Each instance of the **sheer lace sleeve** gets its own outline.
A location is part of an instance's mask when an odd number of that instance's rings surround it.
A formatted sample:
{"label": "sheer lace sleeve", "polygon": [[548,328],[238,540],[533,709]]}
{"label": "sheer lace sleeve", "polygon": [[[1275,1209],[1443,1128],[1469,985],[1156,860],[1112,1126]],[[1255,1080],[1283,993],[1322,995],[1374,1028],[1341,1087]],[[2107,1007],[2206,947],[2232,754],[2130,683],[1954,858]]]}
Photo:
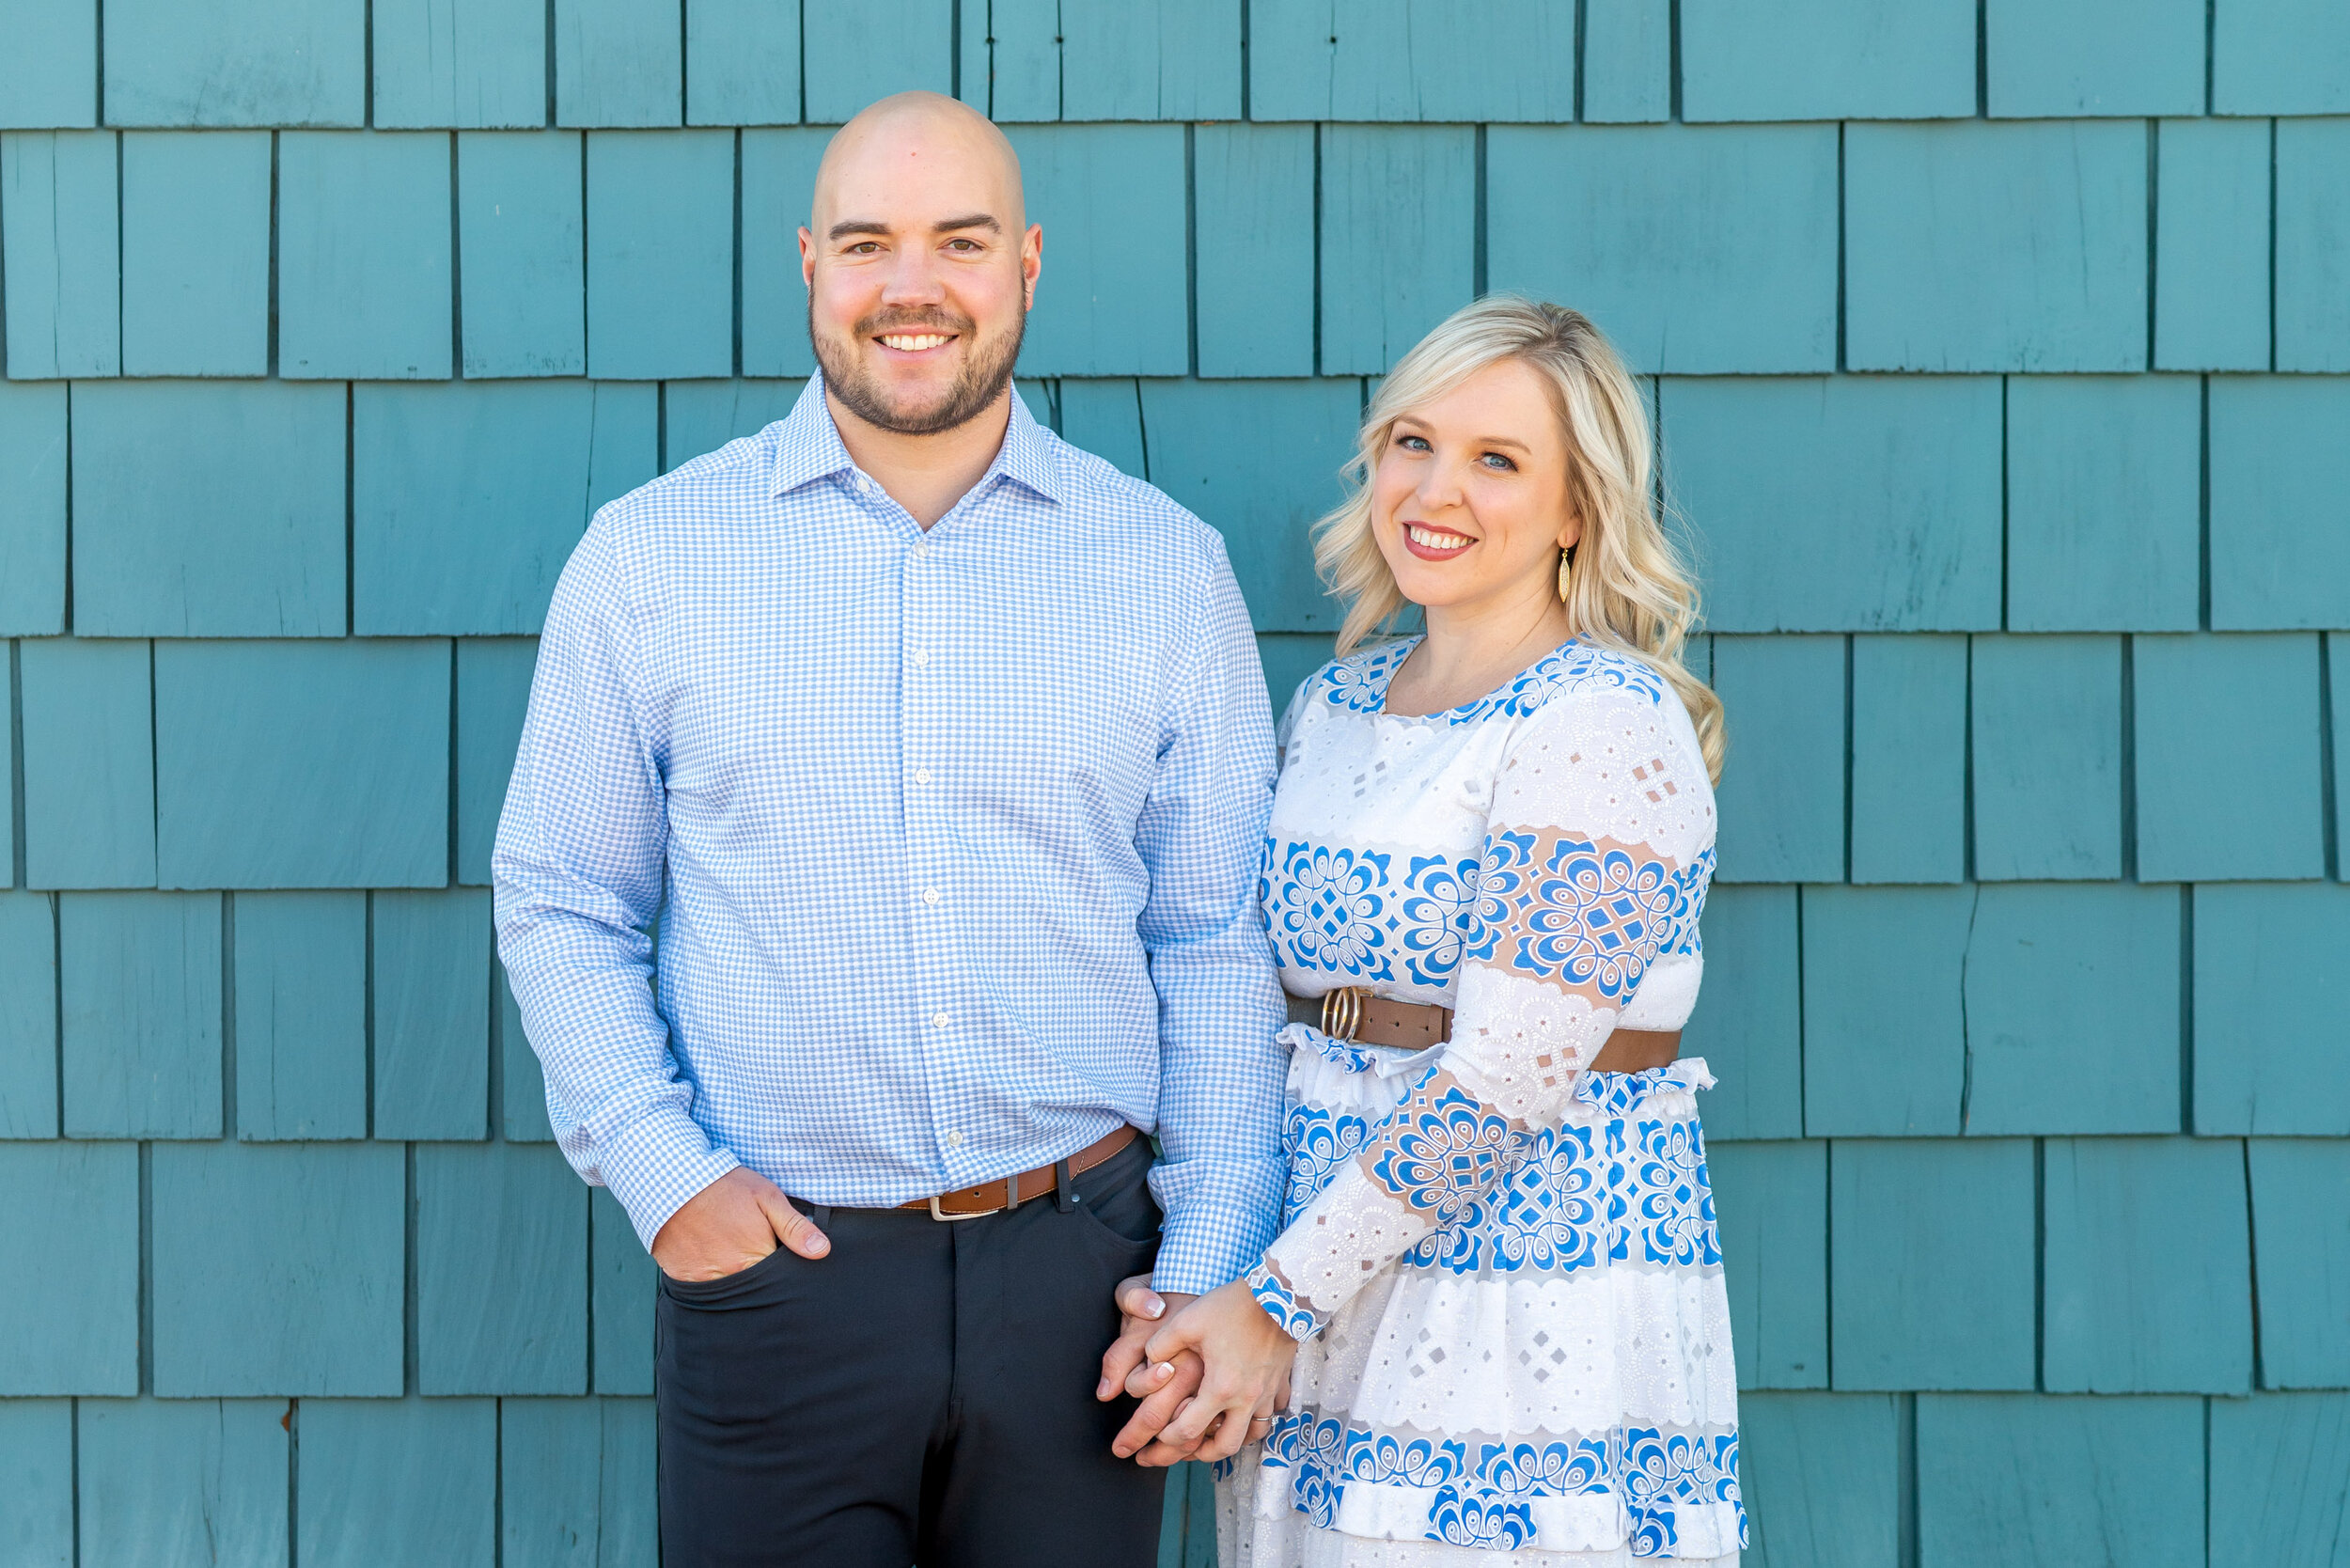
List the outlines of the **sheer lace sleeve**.
{"label": "sheer lace sleeve", "polygon": [[1371,1129],[1353,1161],[1294,1218],[1246,1278],[1259,1301],[1298,1339],[1315,1333],[1378,1270],[1498,1183],[1518,1133],[1562,1120],[1574,1078],[1604,1044],[1652,964],[1696,918],[1713,866],[1714,806],[1705,770],[1686,718],[1668,693],[1635,688],[1559,694],[1517,723],[1496,780],[1449,1046],[1386,1119]]}

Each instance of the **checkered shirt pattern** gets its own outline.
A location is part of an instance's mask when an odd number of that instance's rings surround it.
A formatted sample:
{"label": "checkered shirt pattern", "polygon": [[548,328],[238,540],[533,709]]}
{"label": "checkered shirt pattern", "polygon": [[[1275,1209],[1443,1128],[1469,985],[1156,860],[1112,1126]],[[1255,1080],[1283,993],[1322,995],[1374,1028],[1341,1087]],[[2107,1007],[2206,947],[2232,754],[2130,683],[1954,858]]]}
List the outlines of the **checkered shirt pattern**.
{"label": "checkered shirt pattern", "polygon": [[561,1149],[587,1181],[612,1188],[648,1245],[680,1204],[740,1162],[808,1203],[882,1207],[1037,1168],[1129,1124],[1158,1132],[1165,1155],[1151,1178],[1167,1217],[1155,1284],[1201,1292],[1240,1275],[1276,1233],[1281,1204],[1282,1000],[1254,891],[1276,765],[1265,690],[1246,613],[1217,534],[1152,488],[1058,440],[1014,397],[1006,441],[981,480],[927,533],[850,460],[815,380],[789,416],[603,508],[564,570],[547,619],[494,861],[500,950],[545,1081]]}

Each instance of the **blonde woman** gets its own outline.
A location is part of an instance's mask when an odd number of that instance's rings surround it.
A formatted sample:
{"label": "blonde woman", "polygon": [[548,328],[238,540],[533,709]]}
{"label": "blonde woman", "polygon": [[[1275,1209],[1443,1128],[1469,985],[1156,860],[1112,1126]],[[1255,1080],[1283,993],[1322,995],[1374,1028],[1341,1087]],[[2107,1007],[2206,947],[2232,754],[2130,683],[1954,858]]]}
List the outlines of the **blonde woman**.
{"label": "blonde woman", "polygon": [[[1712,1084],[1702,1060],[1674,1060],[1702,969],[1697,924],[1713,866],[1721,707],[1680,660],[1696,597],[1651,502],[1652,443],[1637,386],[1589,320],[1556,306],[1496,296],[1460,310],[1401,361],[1374,397],[1362,428],[1352,498],[1320,525],[1318,563],[1348,605],[1336,658],[1290,704],[1261,895],[1292,1006],[1286,1227],[1247,1277],[1191,1303],[1157,1327],[1129,1388],[1162,1393],[1206,1374],[1144,1458],[1242,1452],[1219,1491],[1224,1568],[1483,1568],[1491,1563],[1618,1564],[1653,1557],[1734,1563],[1744,1540],[1728,1310],[1694,1092]],[[1425,636],[1367,644],[1408,600],[1425,611]]]}

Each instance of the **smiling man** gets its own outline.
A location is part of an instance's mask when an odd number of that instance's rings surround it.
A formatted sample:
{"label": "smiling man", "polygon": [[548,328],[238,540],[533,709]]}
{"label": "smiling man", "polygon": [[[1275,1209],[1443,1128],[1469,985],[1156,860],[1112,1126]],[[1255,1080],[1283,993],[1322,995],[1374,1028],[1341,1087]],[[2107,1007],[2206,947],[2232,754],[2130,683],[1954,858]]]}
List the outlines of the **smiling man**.
{"label": "smiling man", "polygon": [[1066,445],[1034,422],[1010,384],[1042,257],[1010,143],[981,116],[948,99],[912,93],[870,107],[833,139],[800,241],[819,376],[787,418],[604,507],[570,560],[551,605],[495,856],[499,940],[568,1158],[620,1200],[660,1268],[656,1357],[664,1563],[950,1568],[1153,1561],[1163,1476],[1111,1454],[1126,1412],[1094,1398],[1117,1279],[1143,1270],[1178,1300],[1236,1278],[1272,1236],[1280,1208],[1281,1000],[1253,895],[1275,758],[1250,625],[1217,535],[1152,488]]}

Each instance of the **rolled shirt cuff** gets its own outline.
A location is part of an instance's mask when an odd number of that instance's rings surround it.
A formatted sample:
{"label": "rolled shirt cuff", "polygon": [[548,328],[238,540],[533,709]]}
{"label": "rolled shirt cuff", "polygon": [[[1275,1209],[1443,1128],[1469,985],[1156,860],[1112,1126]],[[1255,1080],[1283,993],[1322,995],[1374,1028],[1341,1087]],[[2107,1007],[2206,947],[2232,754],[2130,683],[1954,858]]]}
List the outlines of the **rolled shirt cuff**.
{"label": "rolled shirt cuff", "polygon": [[1200,1295],[1239,1278],[1258,1259],[1278,1231],[1288,1170],[1280,1159],[1221,1162],[1210,1167],[1199,1161],[1164,1162],[1152,1170],[1152,1184],[1165,1215],[1161,1244],[1152,1279],[1153,1290]]}
{"label": "rolled shirt cuff", "polygon": [[680,1207],[740,1164],[728,1150],[716,1146],[682,1108],[665,1105],[608,1135],[591,1152],[595,1172],[623,1206],[649,1254],[661,1229]]}

